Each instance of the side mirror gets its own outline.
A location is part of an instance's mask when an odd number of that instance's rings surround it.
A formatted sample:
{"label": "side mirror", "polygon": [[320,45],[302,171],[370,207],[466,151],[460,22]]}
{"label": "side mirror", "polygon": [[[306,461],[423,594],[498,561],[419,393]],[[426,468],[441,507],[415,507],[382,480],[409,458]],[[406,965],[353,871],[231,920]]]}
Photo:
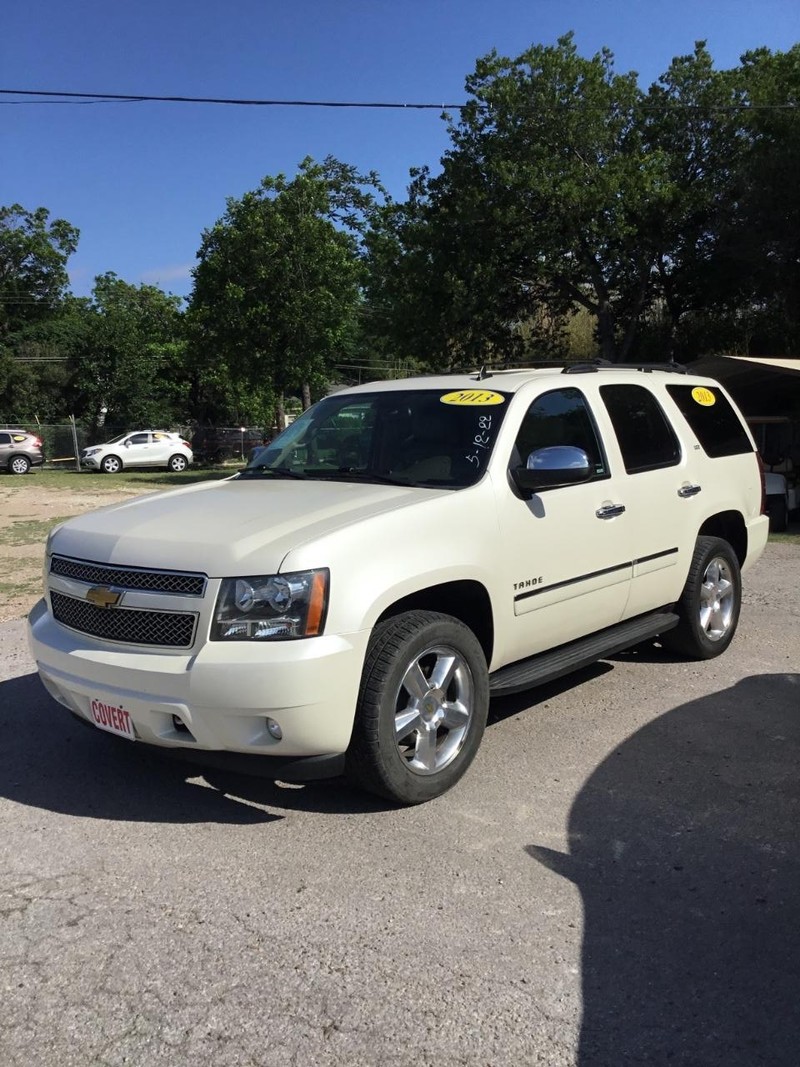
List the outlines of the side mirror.
{"label": "side mirror", "polygon": [[510,473],[514,483],[524,498],[528,498],[535,493],[540,491],[565,486],[587,480],[593,473],[585,450],[572,446],[557,445],[539,449],[530,454],[525,467],[512,468]]}

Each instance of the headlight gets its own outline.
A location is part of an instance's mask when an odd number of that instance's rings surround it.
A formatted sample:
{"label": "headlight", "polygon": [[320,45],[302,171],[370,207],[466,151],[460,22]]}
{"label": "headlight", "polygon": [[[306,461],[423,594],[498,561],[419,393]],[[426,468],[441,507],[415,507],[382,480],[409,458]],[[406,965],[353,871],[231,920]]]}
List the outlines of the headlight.
{"label": "headlight", "polygon": [[94,455],[100,452],[102,448],[96,447],[92,447],[84,450],[83,455],[86,457]]}
{"label": "headlight", "polygon": [[217,602],[211,632],[211,640],[269,640],[316,636],[322,633],[328,603],[329,573],[328,568],[277,575],[233,578],[223,580]]}

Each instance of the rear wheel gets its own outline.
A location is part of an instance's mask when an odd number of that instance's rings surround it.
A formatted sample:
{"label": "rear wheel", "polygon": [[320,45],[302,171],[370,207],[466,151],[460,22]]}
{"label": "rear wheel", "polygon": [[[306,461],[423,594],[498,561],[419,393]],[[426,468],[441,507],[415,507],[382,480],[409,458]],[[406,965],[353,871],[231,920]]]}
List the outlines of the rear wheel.
{"label": "rear wheel", "polygon": [[101,460],[100,468],[102,472],[109,474],[114,474],[119,473],[122,469],[122,461],[116,456],[112,455],[108,455]]}
{"label": "rear wheel", "polygon": [[8,465],[8,469],[12,474],[21,475],[27,474],[31,467],[31,463],[27,456],[21,455],[13,456]]}
{"label": "rear wheel", "polygon": [[736,632],[741,605],[741,580],[738,559],[729,543],[717,537],[700,536],[697,540],[685,587],[678,605],[678,610],[681,620],[676,628],[664,634],[661,640],[664,647],[694,659],[708,659],[719,655],[726,650]]}
{"label": "rear wheel", "polygon": [[427,611],[410,611],[378,625],[370,641],[362,677],[354,731],[346,761],[346,773],[354,783],[371,792],[404,804],[417,804],[441,795],[459,780],[475,757],[485,728],[489,701],[488,673],[483,651],[473,632],[454,617]]}
{"label": "rear wheel", "polygon": [[181,454],[175,454],[169,458],[167,466],[169,470],[176,473],[184,471],[187,468],[188,464],[186,457]]}

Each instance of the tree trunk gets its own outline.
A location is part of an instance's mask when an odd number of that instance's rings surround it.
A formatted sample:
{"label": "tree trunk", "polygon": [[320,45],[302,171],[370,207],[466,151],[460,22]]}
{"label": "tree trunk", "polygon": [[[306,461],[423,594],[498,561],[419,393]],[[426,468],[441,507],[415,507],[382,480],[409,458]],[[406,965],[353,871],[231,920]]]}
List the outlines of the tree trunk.
{"label": "tree trunk", "polygon": [[282,432],[286,427],[285,404],[283,394],[280,394],[276,402],[275,415],[275,423],[278,433]]}
{"label": "tree trunk", "polygon": [[304,382],[301,387],[302,401],[302,410],[305,411],[311,406],[311,391],[309,382]]}
{"label": "tree trunk", "polygon": [[614,336],[614,316],[608,301],[602,300],[597,312],[597,326],[601,357],[609,362],[614,363],[618,362]]}

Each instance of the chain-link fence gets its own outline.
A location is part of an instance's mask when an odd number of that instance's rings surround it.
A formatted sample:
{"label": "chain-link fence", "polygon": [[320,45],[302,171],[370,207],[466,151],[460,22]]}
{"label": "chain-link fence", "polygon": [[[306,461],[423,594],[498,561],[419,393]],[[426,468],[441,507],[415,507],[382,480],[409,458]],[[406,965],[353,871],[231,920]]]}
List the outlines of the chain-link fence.
{"label": "chain-link fence", "polygon": [[[77,465],[76,456],[76,442],[78,452],[93,444],[102,444],[140,428],[119,424],[106,423],[99,432],[91,433],[79,424],[67,421],[49,424],[22,421],[0,423],[1,429],[20,429],[33,433],[41,439],[45,458],[45,465],[52,468],[76,469]],[[219,463],[231,460],[247,461],[253,449],[271,438],[272,434],[259,427],[185,427],[154,428],[179,433],[192,447],[196,463]]]}

